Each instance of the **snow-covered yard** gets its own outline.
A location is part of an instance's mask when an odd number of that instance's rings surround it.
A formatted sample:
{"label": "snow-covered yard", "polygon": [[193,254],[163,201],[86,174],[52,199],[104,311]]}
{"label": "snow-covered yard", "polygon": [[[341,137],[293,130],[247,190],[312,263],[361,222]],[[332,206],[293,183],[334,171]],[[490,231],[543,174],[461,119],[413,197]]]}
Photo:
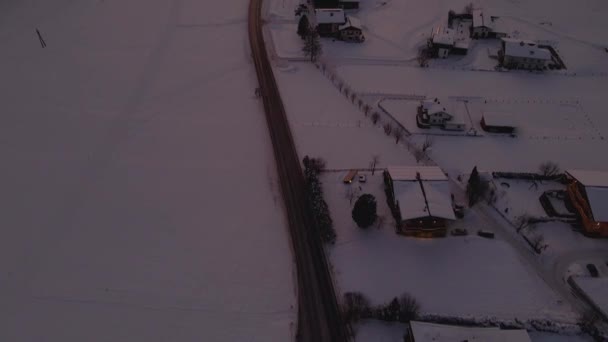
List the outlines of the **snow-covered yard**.
{"label": "snow-covered yard", "polygon": [[323,178],[326,198],[331,209],[338,236],[337,244],[329,249],[339,292],[359,291],[368,296],[373,304],[382,304],[407,291],[420,301],[424,313],[475,318],[495,317],[501,319],[554,319],[558,321],[571,321],[575,317],[569,308],[518,257],[508,244],[500,239],[489,240],[474,235],[477,230],[488,228],[474,216],[468,215],[464,221],[456,222],[452,227],[466,227],[472,235],[465,237],[449,237],[441,239],[420,239],[403,237],[395,234],[393,226],[394,222],[387,207],[383,187],[382,177],[368,175],[368,183],[349,185],[362,188],[361,193],[371,193],[377,198],[379,215],[385,216],[385,224],[381,229],[372,228],[365,230],[357,228],[351,217],[351,205],[345,195],[347,186],[341,182],[342,173],[327,173]]}
{"label": "snow-covered yard", "polygon": [[327,168],[332,169],[367,168],[374,155],[379,155],[379,165],[407,165],[415,162],[413,157],[404,145],[395,143],[395,138],[386,135],[379,125],[375,125],[353,104],[313,65],[309,63],[294,63],[287,67],[275,67],[275,76],[280,86],[281,92],[300,157],[307,155],[314,157],[323,157],[327,162]]}
{"label": "snow-covered yard", "polygon": [[[117,1],[31,1],[3,1],[0,5],[0,90],[3,110],[0,116],[0,188],[1,226],[0,253],[0,341],[290,341],[297,312],[290,245],[276,180],[275,166],[261,104],[253,95],[257,83],[247,36],[247,1],[220,1],[210,10],[208,1],[179,0]],[[34,28],[39,29],[48,46],[42,49]]]}

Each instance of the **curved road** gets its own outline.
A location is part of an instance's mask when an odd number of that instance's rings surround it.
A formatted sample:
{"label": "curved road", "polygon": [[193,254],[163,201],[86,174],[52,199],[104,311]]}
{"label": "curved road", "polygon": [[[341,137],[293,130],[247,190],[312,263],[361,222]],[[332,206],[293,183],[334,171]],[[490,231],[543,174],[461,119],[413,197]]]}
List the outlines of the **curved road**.
{"label": "curved road", "polygon": [[251,0],[249,11],[249,37],[261,94],[263,101],[267,123],[272,142],[285,207],[287,214],[298,279],[298,326],[296,340],[308,342],[344,342],[348,340],[345,327],[341,319],[331,277],[321,241],[311,218],[310,211],[305,201],[306,195],[305,180],[277,85],[271,67],[263,38],[261,12],[262,0]]}

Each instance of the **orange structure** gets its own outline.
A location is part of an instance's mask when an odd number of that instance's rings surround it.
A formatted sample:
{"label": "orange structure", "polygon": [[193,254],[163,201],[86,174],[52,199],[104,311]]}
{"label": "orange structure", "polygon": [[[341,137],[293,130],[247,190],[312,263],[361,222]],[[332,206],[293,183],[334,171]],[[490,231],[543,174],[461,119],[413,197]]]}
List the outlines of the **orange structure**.
{"label": "orange structure", "polygon": [[581,220],[584,233],[591,236],[608,237],[608,172],[579,170],[569,170],[566,172],[569,182],[567,189],[568,195]]}

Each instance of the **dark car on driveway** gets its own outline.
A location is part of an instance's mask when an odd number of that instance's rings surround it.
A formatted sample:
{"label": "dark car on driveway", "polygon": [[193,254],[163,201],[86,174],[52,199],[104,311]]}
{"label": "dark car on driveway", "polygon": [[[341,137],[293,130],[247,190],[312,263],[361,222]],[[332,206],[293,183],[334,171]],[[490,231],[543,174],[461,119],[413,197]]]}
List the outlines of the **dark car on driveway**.
{"label": "dark car on driveway", "polygon": [[595,265],[593,264],[587,264],[586,266],[589,272],[592,277],[598,277],[599,275],[599,273]]}

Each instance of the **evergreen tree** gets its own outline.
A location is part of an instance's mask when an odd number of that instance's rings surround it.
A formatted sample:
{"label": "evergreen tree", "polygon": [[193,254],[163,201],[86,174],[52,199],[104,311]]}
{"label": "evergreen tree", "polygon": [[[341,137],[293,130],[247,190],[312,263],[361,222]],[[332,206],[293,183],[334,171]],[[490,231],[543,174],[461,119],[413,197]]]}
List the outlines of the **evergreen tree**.
{"label": "evergreen tree", "polygon": [[376,200],[374,196],[370,194],[364,194],[360,196],[356,202],[352,211],[352,218],[357,224],[360,228],[367,228],[375,222],[377,218],[377,207]]}
{"label": "evergreen tree", "polygon": [[321,53],[321,49],[322,50],[318,32],[316,29],[309,29],[305,38],[305,43],[303,49],[302,49],[306,56],[310,56],[311,61],[314,62]]}
{"label": "evergreen tree", "polygon": [[302,15],[299,21],[297,33],[302,39],[306,38],[310,30],[310,24],[308,19],[306,15]]}
{"label": "evergreen tree", "polygon": [[468,197],[469,202],[469,206],[472,206],[485,196],[488,188],[488,184],[487,181],[482,180],[478,172],[476,167],[474,167],[469,178],[467,186],[466,193]]}

